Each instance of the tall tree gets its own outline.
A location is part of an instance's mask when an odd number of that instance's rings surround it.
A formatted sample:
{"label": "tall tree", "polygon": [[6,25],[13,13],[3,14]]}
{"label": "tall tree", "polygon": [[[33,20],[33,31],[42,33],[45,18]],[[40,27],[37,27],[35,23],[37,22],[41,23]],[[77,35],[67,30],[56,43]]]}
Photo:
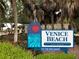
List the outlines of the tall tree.
{"label": "tall tree", "polygon": [[12,0],[13,13],[15,26],[14,39],[14,43],[16,43],[18,38],[18,35],[17,28],[18,30],[17,25],[17,18],[18,20],[17,11],[16,4],[16,0]]}

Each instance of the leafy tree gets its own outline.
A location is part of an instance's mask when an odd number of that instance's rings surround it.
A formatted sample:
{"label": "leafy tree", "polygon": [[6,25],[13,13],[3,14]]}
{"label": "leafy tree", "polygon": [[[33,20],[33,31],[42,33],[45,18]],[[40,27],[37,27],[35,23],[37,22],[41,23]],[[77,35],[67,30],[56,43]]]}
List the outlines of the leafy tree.
{"label": "leafy tree", "polygon": [[1,26],[3,21],[4,18],[5,20],[5,11],[6,7],[4,1],[2,0],[0,0],[0,29],[3,27]]}

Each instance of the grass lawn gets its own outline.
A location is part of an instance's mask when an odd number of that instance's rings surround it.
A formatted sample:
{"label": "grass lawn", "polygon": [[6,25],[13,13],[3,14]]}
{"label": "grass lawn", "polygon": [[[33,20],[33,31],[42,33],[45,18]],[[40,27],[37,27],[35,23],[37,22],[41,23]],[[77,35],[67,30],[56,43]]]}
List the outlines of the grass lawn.
{"label": "grass lawn", "polygon": [[15,47],[15,46],[9,43],[0,43],[0,59],[32,59],[33,57],[32,53],[30,51],[26,51],[21,48],[18,46]]}
{"label": "grass lawn", "polygon": [[76,59],[76,56],[72,54],[67,54],[63,53],[57,54],[51,53],[53,54],[49,53],[51,54],[47,53],[49,54],[41,54],[34,56],[33,55],[30,51],[25,50],[18,46],[15,46],[9,43],[5,42],[1,43],[0,41],[0,59]]}
{"label": "grass lawn", "polygon": [[58,54],[41,54],[36,56],[36,59],[76,59],[75,55],[71,54],[67,54],[62,53]]}

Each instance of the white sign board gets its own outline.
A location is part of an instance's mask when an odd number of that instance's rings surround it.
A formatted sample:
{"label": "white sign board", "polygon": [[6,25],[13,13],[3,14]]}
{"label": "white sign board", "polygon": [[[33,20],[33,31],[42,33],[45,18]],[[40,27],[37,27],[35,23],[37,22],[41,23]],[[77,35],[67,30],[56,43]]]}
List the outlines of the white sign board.
{"label": "white sign board", "polygon": [[41,44],[42,42],[42,47],[73,47],[73,31],[71,30],[42,30],[42,40]]}

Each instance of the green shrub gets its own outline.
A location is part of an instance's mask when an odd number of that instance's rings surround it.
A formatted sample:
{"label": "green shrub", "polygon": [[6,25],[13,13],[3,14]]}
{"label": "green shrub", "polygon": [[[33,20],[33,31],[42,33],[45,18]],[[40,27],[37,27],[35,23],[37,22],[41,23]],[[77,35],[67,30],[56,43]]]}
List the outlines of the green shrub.
{"label": "green shrub", "polygon": [[19,47],[16,47],[9,43],[0,43],[0,59],[33,59],[32,53],[30,51],[26,51]]}
{"label": "green shrub", "polygon": [[36,59],[76,59],[76,57],[72,54],[67,54],[61,53],[63,54],[41,54],[36,56]]}
{"label": "green shrub", "polygon": [[16,47],[9,43],[0,43],[0,59],[76,59],[75,55],[71,54],[67,54],[61,53],[63,54],[59,54],[55,53],[57,54],[52,53],[54,54],[48,54],[50,53],[46,54],[40,54],[34,57],[33,56],[31,52],[30,51],[26,51],[21,48],[17,46]]}

